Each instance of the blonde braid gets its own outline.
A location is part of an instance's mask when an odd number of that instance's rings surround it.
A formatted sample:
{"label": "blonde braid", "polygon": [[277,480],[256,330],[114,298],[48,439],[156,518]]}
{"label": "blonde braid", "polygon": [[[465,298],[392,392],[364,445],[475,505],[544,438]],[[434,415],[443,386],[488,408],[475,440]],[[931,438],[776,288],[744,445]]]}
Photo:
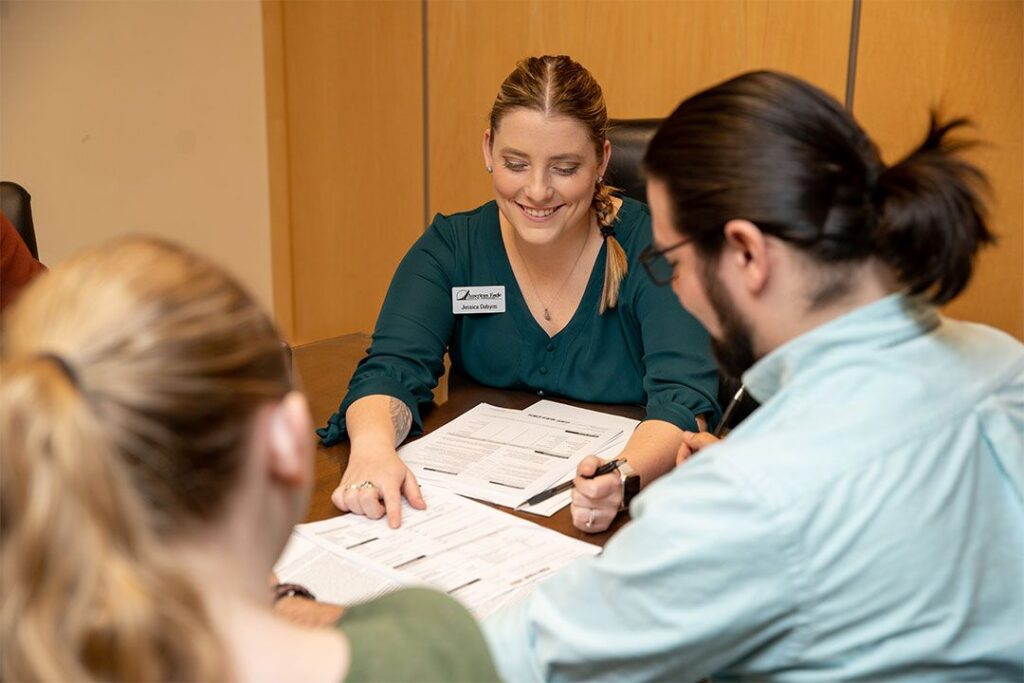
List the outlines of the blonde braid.
{"label": "blonde braid", "polygon": [[628,272],[628,262],[625,252],[615,236],[614,224],[617,219],[617,210],[612,200],[612,192],[617,189],[605,184],[603,177],[599,177],[596,186],[592,206],[597,218],[598,225],[607,244],[605,275],[599,310],[602,315],[617,305],[621,283]]}

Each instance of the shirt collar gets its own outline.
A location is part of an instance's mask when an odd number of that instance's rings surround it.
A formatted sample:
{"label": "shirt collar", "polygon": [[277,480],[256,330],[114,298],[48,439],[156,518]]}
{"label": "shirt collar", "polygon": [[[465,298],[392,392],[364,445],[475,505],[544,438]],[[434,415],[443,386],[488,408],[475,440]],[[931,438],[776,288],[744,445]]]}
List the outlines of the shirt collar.
{"label": "shirt collar", "polygon": [[826,367],[834,359],[847,360],[851,352],[861,354],[893,345],[928,332],[940,324],[940,316],[934,307],[921,299],[909,297],[903,294],[893,294],[843,315],[795,338],[775,349],[755,363],[743,376],[743,381],[749,393],[759,402],[764,403],[791,381],[794,375],[816,365]]}

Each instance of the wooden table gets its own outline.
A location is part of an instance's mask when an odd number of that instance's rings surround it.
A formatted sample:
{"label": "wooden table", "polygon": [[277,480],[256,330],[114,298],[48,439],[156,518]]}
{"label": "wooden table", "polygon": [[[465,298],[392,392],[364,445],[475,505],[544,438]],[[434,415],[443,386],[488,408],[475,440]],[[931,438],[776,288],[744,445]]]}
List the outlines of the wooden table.
{"label": "wooden table", "polygon": [[[325,425],[330,415],[337,409],[357,363],[364,355],[370,344],[370,336],[363,334],[350,334],[322,341],[296,346],[293,350],[293,365],[301,385],[309,400],[313,419],[317,426]],[[489,388],[449,374],[447,400],[441,404],[435,404],[423,412],[425,432],[430,432],[460,415],[482,402],[505,408],[522,409],[541,399],[536,393]],[[322,520],[340,514],[329,499],[348,461],[349,445],[347,441],[330,448],[318,447],[316,462],[316,483],[306,521]],[[621,513],[607,532],[595,534],[582,533],[572,525],[568,506],[551,517],[542,517],[495,506],[503,510],[578,539],[601,546],[628,519],[627,513]],[[569,404],[639,419],[643,417],[643,409],[638,406],[589,404],[572,401],[562,401]]]}

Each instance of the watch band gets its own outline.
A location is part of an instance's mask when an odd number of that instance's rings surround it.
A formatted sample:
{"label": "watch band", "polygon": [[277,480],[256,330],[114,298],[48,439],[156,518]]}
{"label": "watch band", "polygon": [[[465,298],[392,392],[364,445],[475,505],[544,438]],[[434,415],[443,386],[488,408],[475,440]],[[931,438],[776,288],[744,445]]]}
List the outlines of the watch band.
{"label": "watch band", "polygon": [[273,587],[275,603],[283,598],[292,597],[297,597],[315,601],[316,599],[313,593],[307,588],[299,584],[293,583],[279,583]]}
{"label": "watch band", "polygon": [[623,487],[623,499],[619,510],[626,510],[631,501],[640,490],[640,476],[628,462],[624,462],[618,469]]}

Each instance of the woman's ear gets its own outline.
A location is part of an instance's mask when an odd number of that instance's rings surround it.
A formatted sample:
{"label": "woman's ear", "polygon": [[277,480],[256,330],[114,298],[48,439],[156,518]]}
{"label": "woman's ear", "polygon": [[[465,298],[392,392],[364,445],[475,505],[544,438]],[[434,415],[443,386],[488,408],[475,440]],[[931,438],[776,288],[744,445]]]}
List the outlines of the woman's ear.
{"label": "woman's ear", "polygon": [[482,149],[485,162],[485,166],[490,173],[493,169],[493,162],[491,144],[492,146],[491,129],[487,128],[484,133],[482,145]]}
{"label": "woman's ear", "polygon": [[271,477],[293,487],[301,487],[306,485],[311,477],[314,451],[312,437],[313,426],[305,396],[297,391],[291,391],[273,409],[269,419],[269,454],[268,461]]}
{"label": "woman's ear", "polygon": [[610,141],[606,139],[603,146],[602,158],[599,161],[598,174],[601,178],[605,176],[610,160],[612,148]]}

